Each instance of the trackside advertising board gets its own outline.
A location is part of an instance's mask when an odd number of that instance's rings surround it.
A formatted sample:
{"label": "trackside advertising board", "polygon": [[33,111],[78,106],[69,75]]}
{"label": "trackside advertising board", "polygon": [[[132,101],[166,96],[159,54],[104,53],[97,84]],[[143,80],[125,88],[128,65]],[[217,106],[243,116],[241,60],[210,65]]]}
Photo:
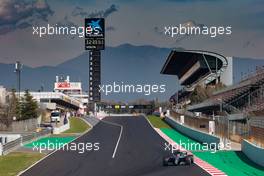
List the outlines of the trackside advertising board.
{"label": "trackside advertising board", "polygon": [[104,50],[105,46],[105,23],[104,18],[86,18],[85,21],[85,49],[88,50]]}

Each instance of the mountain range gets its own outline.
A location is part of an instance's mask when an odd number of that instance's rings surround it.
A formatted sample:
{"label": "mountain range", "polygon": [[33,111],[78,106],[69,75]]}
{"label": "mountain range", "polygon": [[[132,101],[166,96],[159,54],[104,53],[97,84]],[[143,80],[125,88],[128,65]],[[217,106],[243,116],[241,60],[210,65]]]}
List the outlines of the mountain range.
{"label": "mountain range", "polygon": [[[125,44],[115,47],[108,47],[103,51],[101,51],[101,81],[103,85],[113,85],[113,81],[119,84],[139,85],[165,85],[166,92],[162,93],[153,93],[150,95],[144,95],[144,93],[114,93],[107,95],[102,94],[102,99],[120,101],[130,101],[143,98],[149,100],[151,99],[168,100],[171,95],[175,93],[179,86],[178,80],[176,76],[162,75],[160,73],[162,67],[165,62],[167,57],[172,49],[166,48],[161,48],[149,45],[143,46],[136,46],[129,44]],[[76,57],[68,60],[58,65],[52,66],[45,66],[33,68],[27,66],[23,66],[21,77],[21,86],[22,90],[28,89],[32,91],[38,91],[43,87],[45,91],[53,91],[55,79],[56,76],[70,76],[71,82],[81,81],[83,90],[88,90],[88,62],[89,52],[84,52]],[[232,63],[233,77],[234,83],[238,82],[241,78],[243,74],[252,72],[257,66],[264,66],[264,59],[255,59],[234,57],[234,61]],[[16,88],[17,83],[16,79],[16,75],[14,72],[14,64],[0,64],[0,84],[10,89],[12,88]]]}
{"label": "mountain range", "polygon": [[[103,51],[101,51],[101,72],[102,84],[113,84],[113,82],[128,84],[156,84],[160,85],[162,84],[166,85],[166,91],[163,93],[154,93],[148,96],[140,93],[118,93],[107,95],[102,95],[102,99],[121,101],[128,101],[138,99],[140,98],[151,99],[157,98],[162,100],[166,100],[177,90],[177,80],[176,76],[161,75],[160,71],[171,49],[165,48],[160,48],[152,46],[136,46],[128,44],[124,44],[116,47],[108,47]],[[57,76],[65,76],[69,75],[71,81],[81,81],[83,90],[88,90],[88,52],[85,52],[77,57],[70,59],[63,63],[53,66],[45,66],[33,68],[28,66],[23,66],[21,74],[21,89],[23,90],[28,89],[32,91],[38,91],[43,87],[45,91],[52,91],[54,87],[55,77]],[[16,88],[17,83],[16,79],[16,75],[14,72],[14,64],[0,64],[0,84],[8,88]]]}

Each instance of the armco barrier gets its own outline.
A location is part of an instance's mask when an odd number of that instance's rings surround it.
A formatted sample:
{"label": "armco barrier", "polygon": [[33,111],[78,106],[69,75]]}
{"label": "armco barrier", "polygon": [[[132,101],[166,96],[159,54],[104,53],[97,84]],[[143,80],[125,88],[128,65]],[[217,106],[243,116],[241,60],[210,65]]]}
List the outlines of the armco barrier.
{"label": "armco barrier", "polygon": [[94,126],[100,122],[100,120],[99,119],[92,116],[85,116],[83,119],[91,125]]}
{"label": "armco barrier", "polygon": [[51,130],[49,129],[44,129],[39,132],[30,133],[26,134],[4,134],[1,136],[12,136],[10,135],[17,136],[21,136],[14,140],[10,141],[7,140],[7,143],[3,144],[4,143],[0,143],[0,156],[3,155],[5,155],[12,151],[21,146],[27,142],[34,140],[47,135],[51,134]]}
{"label": "armco barrier", "polygon": [[257,164],[264,167],[264,148],[261,148],[246,140],[243,140],[242,143],[242,152],[251,160]]}
{"label": "armco barrier", "polygon": [[[186,126],[182,125],[169,117],[165,117],[165,119],[164,120],[172,127],[178,131],[191,138],[198,141],[198,142],[205,143],[208,145],[213,147],[216,146],[216,147],[219,146],[220,140],[221,139],[217,137],[206,133],[202,132],[199,131]],[[211,144],[213,145],[210,145]]]}
{"label": "armco barrier", "polygon": [[8,153],[16,148],[18,148],[21,144],[22,137],[19,138],[13,141],[9,142],[4,145],[3,144],[2,154],[4,155],[8,154]]}

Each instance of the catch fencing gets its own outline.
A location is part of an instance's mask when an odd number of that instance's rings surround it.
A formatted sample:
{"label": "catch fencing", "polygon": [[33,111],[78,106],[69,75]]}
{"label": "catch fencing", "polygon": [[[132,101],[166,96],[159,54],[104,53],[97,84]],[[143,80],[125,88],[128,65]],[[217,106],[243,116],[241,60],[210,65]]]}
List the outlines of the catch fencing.
{"label": "catch fencing", "polygon": [[[264,147],[264,117],[247,117],[246,119],[238,120],[229,120],[227,116],[215,116],[214,120],[215,124],[215,135],[224,140],[228,139],[235,142],[240,143],[245,139],[260,147]],[[207,118],[196,117],[184,114],[184,123],[185,125],[203,132],[209,133],[209,121],[214,119],[212,117],[210,118],[211,119]],[[170,114],[176,121],[180,122],[180,114],[174,111],[171,111]]]}

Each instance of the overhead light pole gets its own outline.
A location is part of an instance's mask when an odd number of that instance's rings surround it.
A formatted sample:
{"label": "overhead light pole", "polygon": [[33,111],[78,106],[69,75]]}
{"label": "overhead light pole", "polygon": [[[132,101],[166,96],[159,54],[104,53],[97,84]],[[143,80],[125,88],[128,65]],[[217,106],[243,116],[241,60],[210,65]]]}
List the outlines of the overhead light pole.
{"label": "overhead light pole", "polygon": [[17,88],[18,94],[19,108],[19,117],[21,117],[21,113],[20,102],[21,97],[20,99],[21,85],[21,75],[22,65],[20,61],[17,61],[15,64],[15,72],[17,76]]}

